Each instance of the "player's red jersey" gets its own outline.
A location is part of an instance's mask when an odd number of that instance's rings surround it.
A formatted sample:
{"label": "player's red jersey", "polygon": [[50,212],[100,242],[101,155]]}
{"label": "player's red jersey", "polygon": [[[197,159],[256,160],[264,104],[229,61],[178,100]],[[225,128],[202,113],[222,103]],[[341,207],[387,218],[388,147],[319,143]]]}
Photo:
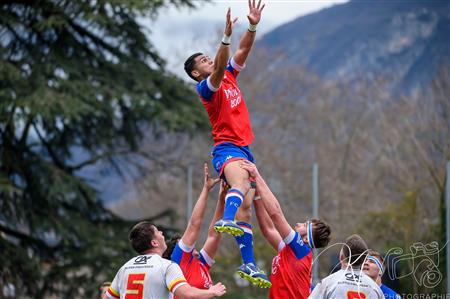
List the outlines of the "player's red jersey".
{"label": "player's red jersey", "polygon": [[236,81],[236,78],[242,67],[236,64],[232,58],[229,62],[222,81],[221,86],[217,89],[212,86],[209,81],[209,77],[203,80],[197,84],[197,90],[207,111],[212,127],[212,134],[215,146],[221,143],[230,142],[239,146],[246,146],[251,144],[254,138],[249,115],[245,101]]}
{"label": "player's red jersey", "polygon": [[272,272],[270,278],[272,285],[270,292],[269,299],[307,299],[310,293],[311,281],[312,259],[312,253],[308,245],[307,245],[302,241],[297,232],[295,239],[283,247],[274,258],[272,264]]}
{"label": "player's red jersey", "polygon": [[[213,284],[213,282],[209,272],[211,266],[213,262],[208,256],[204,250],[201,250],[198,258],[193,255],[193,247],[190,248],[183,244],[181,240],[180,240],[174,249],[171,257],[172,261],[178,263],[185,277],[187,282],[192,286],[201,289],[209,289]],[[174,299],[177,297],[174,295]]]}

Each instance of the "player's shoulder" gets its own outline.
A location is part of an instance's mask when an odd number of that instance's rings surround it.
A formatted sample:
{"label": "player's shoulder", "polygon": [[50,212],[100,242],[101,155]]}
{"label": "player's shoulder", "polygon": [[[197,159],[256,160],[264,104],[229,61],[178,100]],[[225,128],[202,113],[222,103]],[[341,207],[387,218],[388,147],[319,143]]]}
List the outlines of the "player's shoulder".
{"label": "player's shoulder", "polygon": [[179,264],[171,260],[170,260],[160,257],[161,261],[161,263],[162,267],[166,269],[170,267],[180,268]]}
{"label": "player's shoulder", "polygon": [[372,289],[371,293],[369,298],[379,298],[383,299],[384,297],[383,292],[376,282],[371,278],[363,273],[362,275],[363,279],[363,282],[368,284]]}
{"label": "player's shoulder", "polygon": [[339,280],[340,275],[342,275],[342,273],[337,273],[343,270],[340,270],[336,272],[329,275],[318,281],[314,288],[310,298],[314,299],[319,298],[326,298],[325,293],[329,291],[334,289],[336,285]]}
{"label": "player's shoulder", "polygon": [[341,269],[333,273],[322,279],[322,283],[325,284],[331,284],[340,280],[344,277],[345,277],[345,271]]}
{"label": "player's shoulder", "polygon": [[175,262],[171,260],[164,258],[158,255],[152,255],[152,259],[153,259],[151,262],[152,266],[163,274],[167,272],[171,267],[179,268],[179,265]]}
{"label": "player's shoulder", "polygon": [[338,277],[345,276],[345,273],[346,271],[342,269],[339,269],[339,270],[333,273],[332,273],[326,277],[326,278],[330,280]]}
{"label": "player's shoulder", "polygon": [[173,261],[162,257],[158,255],[157,258],[157,259],[161,264],[162,265],[165,267],[167,267],[174,263],[175,264]]}

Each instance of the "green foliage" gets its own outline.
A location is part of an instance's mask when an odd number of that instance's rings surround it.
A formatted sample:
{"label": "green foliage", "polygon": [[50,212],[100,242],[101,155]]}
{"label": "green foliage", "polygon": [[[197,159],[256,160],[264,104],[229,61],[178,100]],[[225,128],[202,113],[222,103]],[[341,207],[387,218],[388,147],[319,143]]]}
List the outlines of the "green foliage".
{"label": "green foliage", "polygon": [[[432,223],[427,224],[420,220],[424,218],[423,205],[425,204],[420,202],[420,190],[406,191],[401,201],[387,206],[385,210],[378,212],[372,212],[368,213],[366,218],[361,224],[359,229],[362,235],[367,237],[369,247],[383,253],[393,253],[395,248],[397,248],[395,256],[403,256],[399,259],[397,276],[400,286],[399,292],[417,294],[435,293],[440,291],[445,292],[445,279],[443,279],[445,274],[442,270],[442,264],[446,261],[441,259],[445,251],[444,246],[445,243],[438,242],[438,248],[443,251],[436,254],[426,254],[414,248],[421,248],[421,244],[428,246],[434,241],[442,239],[439,225]],[[432,274],[433,271],[439,272],[439,275]],[[431,261],[437,266],[432,266]],[[430,280],[424,283],[428,279]]]}
{"label": "green foliage", "polygon": [[84,167],[103,161],[116,162],[119,155],[133,155],[139,151],[139,141],[147,134],[164,129],[176,131],[192,131],[206,124],[201,106],[193,104],[196,98],[185,83],[165,70],[164,61],[156,52],[136,20],[137,16],[155,17],[159,8],[168,5],[193,7],[193,0],[148,0],[116,1],[3,1],[0,5],[0,222],[0,287],[7,283],[14,283],[18,296],[27,295],[37,299],[52,294],[67,297],[92,297],[102,279],[111,280],[123,260],[131,254],[127,241],[128,223],[117,219],[102,207],[95,188],[79,175]]}

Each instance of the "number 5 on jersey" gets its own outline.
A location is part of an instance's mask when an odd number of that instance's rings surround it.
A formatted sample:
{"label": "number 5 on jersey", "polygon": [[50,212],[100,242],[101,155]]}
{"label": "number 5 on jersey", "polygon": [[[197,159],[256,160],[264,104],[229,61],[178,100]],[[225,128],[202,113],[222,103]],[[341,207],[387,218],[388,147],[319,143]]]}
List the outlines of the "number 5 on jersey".
{"label": "number 5 on jersey", "polygon": [[142,299],[143,297],[144,291],[144,287],[145,273],[140,273],[138,274],[129,274],[127,282],[127,286],[126,290],[125,299]]}
{"label": "number 5 on jersey", "polygon": [[347,294],[347,299],[366,299],[366,295],[364,293],[356,291],[348,291]]}

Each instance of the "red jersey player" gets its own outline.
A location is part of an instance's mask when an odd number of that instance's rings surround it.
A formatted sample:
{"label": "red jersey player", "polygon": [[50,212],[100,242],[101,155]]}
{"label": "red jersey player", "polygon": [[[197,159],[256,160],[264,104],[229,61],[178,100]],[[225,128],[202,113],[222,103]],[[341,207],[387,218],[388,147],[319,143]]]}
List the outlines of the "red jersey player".
{"label": "red jersey player", "polygon": [[231,22],[231,12],[229,8],[226,18],[226,25],[222,42],[214,60],[202,53],[195,53],[186,60],[184,67],[187,74],[197,82],[197,91],[208,114],[212,128],[214,147],[211,153],[214,167],[221,177],[223,177],[230,186],[226,199],[223,218],[215,223],[214,228],[217,232],[225,232],[235,236],[242,255],[243,265],[239,267],[238,272],[240,276],[261,287],[270,287],[271,284],[267,277],[256,265],[253,250],[253,241],[251,221],[251,204],[254,192],[249,192],[250,188],[249,174],[239,166],[239,160],[255,161],[249,147],[254,137],[246,104],[236,80],[239,73],[245,66],[245,62],[249,54],[255,39],[257,25],[261,18],[261,13],[265,5],[261,5],[261,0],[256,5],[255,0],[249,0],[249,13],[247,17],[249,21],[249,27],[241,39],[237,50],[230,60],[229,49],[233,26],[237,19]]}
{"label": "red jersey player", "polygon": [[310,291],[312,263],[312,248],[318,248],[325,247],[328,243],[330,239],[330,227],[324,222],[317,219],[313,219],[304,223],[298,223],[292,228],[285,218],[278,201],[269,188],[253,163],[246,161],[241,161],[241,167],[247,170],[256,182],[256,189],[258,196],[254,202],[257,217],[262,232],[265,237],[278,253],[274,258],[272,264],[272,272],[270,277],[272,284],[269,298],[276,299],[292,298],[293,299],[308,298]]}

